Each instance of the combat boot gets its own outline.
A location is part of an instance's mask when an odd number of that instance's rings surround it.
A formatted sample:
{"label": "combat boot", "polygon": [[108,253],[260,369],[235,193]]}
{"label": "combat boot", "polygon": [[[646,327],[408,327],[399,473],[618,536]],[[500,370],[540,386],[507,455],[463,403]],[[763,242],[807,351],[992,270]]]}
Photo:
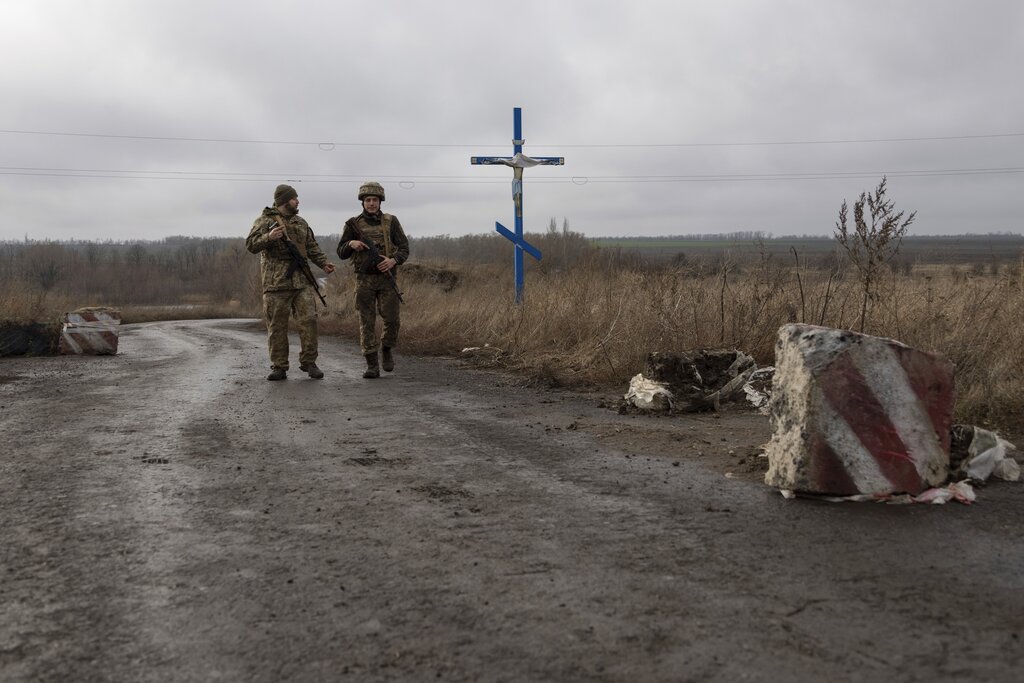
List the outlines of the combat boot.
{"label": "combat boot", "polygon": [[371,379],[372,378],[380,378],[380,369],[378,363],[378,354],[375,352],[370,354],[366,354],[365,356],[367,363],[367,368],[363,374],[363,378]]}
{"label": "combat boot", "polygon": [[394,358],[390,347],[384,346],[382,349],[381,368],[386,372],[393,372],[395,365]]}
{"label": "combat boot", "polygon": [[281,368],[273,368],[271,372],[267,375],[267,380],[272,381],[276,381],[283,380],[287,379],[286,370]]}
{"label": "combat boot", "polygon": [[300,370],[307,373],[311,379],[322,379],[324,376],[324,374],[318,367],[315,363],[310,363],[308,364],[300,365]]}

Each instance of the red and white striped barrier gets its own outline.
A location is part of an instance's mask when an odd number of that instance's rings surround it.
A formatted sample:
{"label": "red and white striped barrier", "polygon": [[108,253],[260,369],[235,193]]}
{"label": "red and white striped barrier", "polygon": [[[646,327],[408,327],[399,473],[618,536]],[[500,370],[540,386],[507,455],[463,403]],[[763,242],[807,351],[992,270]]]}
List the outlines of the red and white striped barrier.
{"label": "red and white striped barrier", "polygon": [[119,326],[121,322],[121,311],[104,308],[84,308],[65,314],[59,342],[59,353],[66,355],[104,355],[117,353]]}
{"label": "red and white striped barrier", "polygon": [[772,438],[766,449],[770,465],[764,481],[781,489],[838,495],[906,493],[915,494],[944,483],[949,475],[950,431],[955,400],[952,363],[938,355],[919,351],[893,340],[817,326],[792,324],[781,327],[776,350],[776,365],[771,403]]}

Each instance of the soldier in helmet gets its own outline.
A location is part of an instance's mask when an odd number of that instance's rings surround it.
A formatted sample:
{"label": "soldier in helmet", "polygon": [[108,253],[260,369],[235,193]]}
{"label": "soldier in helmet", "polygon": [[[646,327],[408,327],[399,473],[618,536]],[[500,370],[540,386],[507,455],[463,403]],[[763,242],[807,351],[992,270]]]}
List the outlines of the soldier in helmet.
{"label": "soldier in helmet", "polygon": [[[400,302],[395,277],[397,266],[408,260],[409,252],[408,240],[397,217],[381,212],[381,205],[385,198],[384,188],[377,182],[367,181],[359,187],[358,198],[362,204],[362,213],[347,220],[337,249],[340,259],[352,259],[356,277],[355,305],[360,318],[360,346],[367,363],[363,378],[376,378],[380,376],[380,368],[389,373],[395,368],[393,349],[397,343],[400,324]],[[376,318],[378,311],[383,321],[383,332],[379,347],[376,335]]]}
{"label": "soldier in helmet", "polygon": [[[268,344],[271,367],[267,380],[284,380],[289,366],[288,328],[289,316],[293,312],[298,327],[301,346],[299,358],[300,369],[314,379],[322,379],[323,373],[316,364],[318,353],[317,325],[313,285],[296,262],[288,241],[302,259],[309,259],[329,275],[336,269],[320,248],[308,223],[299,216],[299,202],[297,192],[293,187],[282,184],[277,187],[274,194],[274,208],[267,207],[254,222],[245,244],[251,253],[261,253],[261,275],[263,294],[264,313],[268,331]],[[307,264],[302,264],[310,275]]]}

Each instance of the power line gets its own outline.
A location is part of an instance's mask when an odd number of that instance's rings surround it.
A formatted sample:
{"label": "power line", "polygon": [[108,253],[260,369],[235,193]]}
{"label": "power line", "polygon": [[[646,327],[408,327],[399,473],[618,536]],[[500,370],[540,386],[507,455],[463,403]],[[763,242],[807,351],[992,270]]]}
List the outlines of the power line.
{"label": "power line", "polygon": [[1017,137],[1024,137],[1024,133],[1000,133],[971,135],[882,138],[852,139],[808,140],[770,141],[724,142],[694,143],[632,143],[580,144],[537,145],[535,146],[573,148],[671,148],[768,146],[829,145],[871,143],[942,141]]}
{"label": "power line", "polygon": [[327,179],[301,174],[251,174],[265,177],[233,177],[229,174],[219,177],[206,174],[194,175],[183,172],[169,172],[175,175],[163,175],[156,171],[151,175],[113,172],[76,172],[72,169],[65,173],[59,170],[32,172],[0,170],[0,175],[28,177],[53,177],[118,179],[196,181],[259,182],[267,182],[268,177],[285,182],[328,183],[363,183],[367,177],[393,180],[397,182],[416,178],[415,182],[426,183],[483,184],[506,184],[508,180],[490,179],[475,179],[452,176],[450,180],[444,180],[445,176],[432,177],[406,176],[379,176],[365,175],[342,177],[335,179]]}
{"label": "power line", "polygon": [[330,151],[339,146],[358,147],[467,147],[470,145],[452,144],[418,143],[369,143],[347,142],[328,142],[273,140],[240,139],[222,138],[201,138],[166,136],[151,136],[44,131],[10,130],[0,130],[4,134],[11,134],[118,139],[158,141],[196,142],[213,143],[227,143],[273,145],[316,146],[326,151]]}
{"label": "power line", "polygon": [[31,167],[0,166],[0,170],[11,171],[71,172],[80,173],[145,174],[216,176],[214,175],[241,176],[279,177],[288,176],[347,178],[364,179],[368,177],[386,178],[390,179],[399,178],[472,178],[477,176],[457,175],[459,176],[435,175],[426,176],[414,175],[361,174],[322,174],[291,171],[287,172],[260,173],[225,171],[188,171],[166,170],[157,171],[114,169],[98,169]]}
{"label": "power line", "polygon": [[[272,145],[314,146],[324,151],[331,151],[337,147],[400,148],[491,148],[500,146],[495,144],[372,142],[351,142],[243,139],[231,138],[208,138],[169,136],[156,136],[0,129],[0,134],[73,137],[132,140]],[[1024,132],[1005,133],[879,138],[771,141],[651,143],[616,143],[570,144],[559,143],[545,144],[534,143],[533,147],[588,148],[674,148],[827,145],[876,143],[917,142],[993,139],[1024,137]]]}
{"label": "power line", "polygon": [[[317,174],[297,172],[258,173],[244,172],[156,171],[27,167],[0,167],[0,175],[122,179],[157,180],[190,180],[244,182],[266,182],[267,178],[283,179],[290,182],[325,183],[358,183],[369,177],[397,181],[400,186],[420,184],[506,184],[508,179],[490,179],[464,175],[360,174]],[[767,181],[846,179],[889,177],[921,177],[1024,174],[1024,167],[989,167],[985,168],[967,168],[867,171],[827,171],[772,173],[630,175],[572,176],[548,176],[531,178],[531,183],[548,184],[659,183]]]}

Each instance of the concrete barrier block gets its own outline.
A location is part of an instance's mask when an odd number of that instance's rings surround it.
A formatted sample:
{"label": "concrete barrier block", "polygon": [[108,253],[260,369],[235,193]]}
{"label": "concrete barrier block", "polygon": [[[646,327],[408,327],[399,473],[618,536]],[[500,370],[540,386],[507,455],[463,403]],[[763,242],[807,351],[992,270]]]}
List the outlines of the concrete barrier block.
{"label": "concrete barrier block", "polygon": [[59,353],[66,355],[108,355],[117,353],[121,312],[113,309],[89,307],[65,314],[59,342]]}
{"label": "concrete barrier block", "polygon": [[894,340],[818,326],[791,324],[781,327],[776,346],[776,363],[771,402],[772,438],[766,450],[769,462],[765,483],[784,489],[838,495],[906,493],[917,494],[931,487],[942,485],[949,476],[950,431],[955,398],[952,363],[939,355],[916,350]]}

